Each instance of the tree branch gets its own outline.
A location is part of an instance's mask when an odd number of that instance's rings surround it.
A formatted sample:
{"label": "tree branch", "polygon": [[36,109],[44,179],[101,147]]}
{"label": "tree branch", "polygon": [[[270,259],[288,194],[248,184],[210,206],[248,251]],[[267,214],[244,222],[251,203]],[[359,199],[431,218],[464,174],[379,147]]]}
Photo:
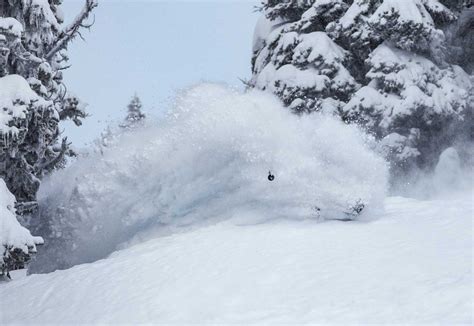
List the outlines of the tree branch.
{"label": "tree branch", "polygon": [[69,147],[70,143],[67,142],[67,137],[66,137],[62,139],[62,142],[60,151],[56,157],[51,160],[47,162],[44,162],[35,166],[35,170],[36,174],[41,173],[42,173],[42,171],[54,168],[64,157]]}
{"label": "tree branch", "polygon": [[74,39],[78,35],[80,36],[79,28],[90,28],[93,24],[85,25],[84,22],[90,15],[92,11],[98,4],[98,0],[87,0],[82,10],[72,23],[63,30],[53,46],[46,55],[46,60],[50,62],[56,53],[63,49],[67,47],[68,43]]}

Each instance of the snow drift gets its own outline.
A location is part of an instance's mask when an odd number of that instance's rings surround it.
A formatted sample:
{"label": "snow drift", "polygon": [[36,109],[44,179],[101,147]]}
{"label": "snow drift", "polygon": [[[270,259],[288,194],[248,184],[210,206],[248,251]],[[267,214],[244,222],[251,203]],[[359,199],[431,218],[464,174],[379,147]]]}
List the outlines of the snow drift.
{"label": "snow drift", "polygon": [[[366,136],[354,127],[345,125],[331,117],[316,115],[298,117],[284,109],[276,97],[256,91],[243,94],[217,85],[204,84],[192,88],[182,93],[163,121],[134,132],[125,133],[118,138],[116,146],[109,147],[103,153],[90,154],[44,182],[39,195],[41,204],[38,233],[46,237],[46,244],[33,267],[34,271],[46,271],[102,258],[116,249],[118,245],[131,240],[140,241],[158,234],[229,219],[239,224],[252,224],[278,218],[299,219],[333,219],[348,217],[344,214],[360,201],[367,206],[361,218],[369,218],[371,210],[381,207],[387,185],[387,168],[385,162],[368,148]],[[275,176],[275,181],[269,183],[267,176],[270,169]],[[52,218],[54,230],[43,228]],[[50,261],[57,251],[56,261]]]}

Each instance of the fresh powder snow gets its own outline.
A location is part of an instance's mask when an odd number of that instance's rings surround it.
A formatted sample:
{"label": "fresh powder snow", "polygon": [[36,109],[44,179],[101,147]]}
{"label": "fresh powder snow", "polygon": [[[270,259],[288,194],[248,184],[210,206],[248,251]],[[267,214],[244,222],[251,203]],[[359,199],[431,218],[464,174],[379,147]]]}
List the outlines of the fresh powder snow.
{"label": "fresh powder snow", "polygon": [[[103,258],[123,243],[137,238],[174,231],[237,217],[243,223],[255,223],[280,218],[301,220],[354,219],[353,208],[362,203],[365,207],[358,219],[372,219],[372,213],[382,208],[387,186],[387,164],[370,149],[372,139],[353,126],[346,125],[332,117],[307,115],[299,117],[286,110],[274,95],[256,91],[242,93],[219,85],[203,84],[184,91],[162,121],[116,137],[110,145],[99,153],[92,153],[44,181],[39,193],[40,215],[36,218],[40,226],[52,224],[54,229],[32,266],[32,270],[45,272]],[[272,183],[267,180],[269,170],[276,176]],[[32,229],[33,233],[44,234],[48,232]]]}
{"label": "fresh powder snow", "polygon": [[191,231],[152,239],[115,253],[103,260],[44,275],[34,275],[13,281],[0,287],[0,295],[17,304],[10,304],[2,310],[1,323],[44,324],[193,323],[292,323],[334,323],[471,324],[472,317],[472,191],[453,199],[422,201],[399,197],[388,198],[385,202],[385,212],[372,222],[327,222],[283,220],[247,225],[230,220]]}

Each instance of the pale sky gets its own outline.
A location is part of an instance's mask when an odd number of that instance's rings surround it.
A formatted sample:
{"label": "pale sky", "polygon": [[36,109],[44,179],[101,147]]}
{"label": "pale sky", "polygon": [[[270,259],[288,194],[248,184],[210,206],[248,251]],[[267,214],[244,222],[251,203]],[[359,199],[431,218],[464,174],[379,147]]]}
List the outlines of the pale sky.
{"label": "pale sky", "polygon": [[[250,64],[253,33],[258,14],[254,12],[254,7],[260,1],[154,1],[150,0],[140,1],[99,0],[99,6],[95,12],[95,24],[90,31],[83,32],[86,41],[76,40],[69,49],[71,68],[64,73],[68,88],[83,99],[88,105],[87,111],[91,115],[79,129],[69,123],[64,125],[66,134],[76,146],[82,146],[97,137],[109,121],[116,121],[125,116],[125,108],[130,98],[136,92],[141,98],[148,115],[157,116],[167,108],[176,91],[201,81],[223,82],[241,87],[240,78],[248,78],[250,74]],[[63,9],[68,21],[82,8],[83,0],[64,0]]]}

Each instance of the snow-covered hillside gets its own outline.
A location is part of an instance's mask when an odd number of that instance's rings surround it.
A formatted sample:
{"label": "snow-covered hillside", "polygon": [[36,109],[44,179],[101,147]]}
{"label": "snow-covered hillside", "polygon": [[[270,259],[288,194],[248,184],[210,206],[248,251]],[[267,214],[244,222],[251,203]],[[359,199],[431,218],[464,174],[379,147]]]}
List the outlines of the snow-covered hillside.
{"label": "snow-covered hillside", "polygon": [[[472,192],[448,193],[462,177],[459,157],[453,148],[445,152],[438,166],[431,188],[446,191],[441,199],[426,201],[396,197],[385,199],[387,165],[371,149],[372,139],[353,126],[348,126],[327,115],[293,116],[274,96],[255,91],[241,93],[216,85],[205,84],[193,87],[180,95],[167,117],[158,123],[111,135],[112,141],[98,151],[82,157],[44,182],[40,192],[40,216],[30,222],[39,224],[34,233],[45,236],[45,245],[41,248],[31,271],[47,272],[61,268],[66,270],[25,277],[13,276],[13,281],[0,285],[0,296],[11,302],[1,309],[0,324],[157,323],[383,323],[471,323],[472,243]],[[363,214],[348,222],[332,220],[347,217],[347,209],[359,199],[366,205]],[[276,175],[273,183],[266,179],[269,169]]]}
{"label": "snow-covered hillside", "polygon": [[472,191],[451,199],[424,201],[396,197],[385,200],[386,212],[372,222],[327,222],[284,220],[248,225],[229,220],[191,231],[153,239],[112,254],[109,258],[90,264],[79,265],[68,270],[18,279],[0,287],[0,297],[9,299],[3,305],[0,324],[85,323],[157,323],[161,322],[204,323],[336,323],[438,323],[447,324],[472,323]]}

